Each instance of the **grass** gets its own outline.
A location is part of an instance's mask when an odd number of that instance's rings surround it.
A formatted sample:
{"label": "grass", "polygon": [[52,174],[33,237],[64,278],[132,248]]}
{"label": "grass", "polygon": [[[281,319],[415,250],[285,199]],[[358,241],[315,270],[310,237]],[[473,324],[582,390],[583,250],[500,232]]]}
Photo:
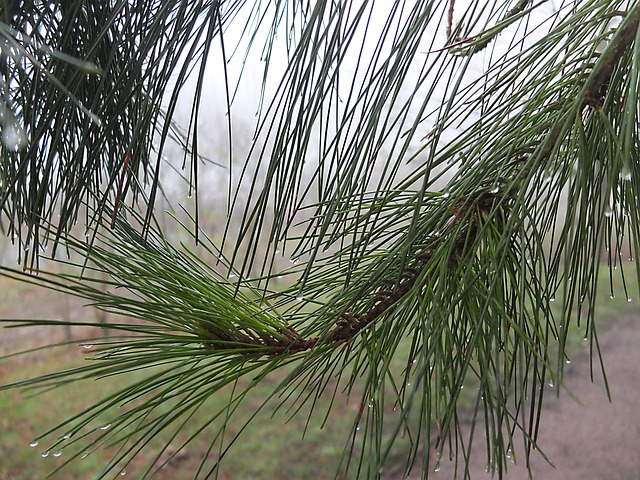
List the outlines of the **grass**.
{"label": "grass", "polygon": [[[229,452],[222,464],[219,478],[332,478],[346,445],[351,437],[354,419],[360,407],[360,392],[354,391],[350,399],[340,394],[331,408],[331,419],[321,430],[320,423],[322,415],[314,415],[308,426],[304,410],[290,419],[284,410],[275,411],[275,401],[266,407],[240,436],[237,444]],[[25,391],[11,390],[0,392],[0,451],[3,459],[0,463],[0,480],[18,480],[41,479],[65,461],[65,451],[57,458],[52,451],[44,458],[40,455],[47,450],[45,443],[29,448],[32,439],[62,419],[111,393],[122,380],[112,381],[106,380],[74,385],[35,396],[25,397]],[[73,345],[37,351],[27,355],[11,357],[0,362],[0,384],[70,367],[85,361],[88,353],[82,346]],[[53,292],[45,292],[0,278],[0,299],[3,305],[33,306],[34,298],[48,316],[60,316],[55,308],[65,309],[64,300]],[[170,443],[176,457],[159,473],[158,478],[190,478],[209,445],[209,431],[205,431],[199,438],[182,450],[177,451],[184,437],[178,437]],[[609,300],[609,278],[607,268],[602,270],[596,316],[601,331],[616,318],[636,310],[638,302],[627,302],[626,296],[621,293]],[[257,386],[238,411],[227,432],[231,437],[237,432],[277,384],[284,372],[267,378]],[[88,479],[98,475],[112,451],[97,450],[85,458],[74,462],[51,478],[58,479]],[[53,333],[49,330],[37,335],[19,338],[18,346],[4,335],[0,346],[0,354],[65,339],[61,332]],[[191,420],[183,432],[189,432],[201,422],[205,413],[217,411],[225,406],[228,390],[210,398],[198,417]],[[126,470],[126,477],[137,479],[146,466],[154,462],[156,452],[151,448],[143,452]],[[569,357],[576,355],[584,348],[584,331],[575,328],[570,336],[566,352]],[[402,453],[408,449],[408,441],[399,440],[391,458],[402,458]],[[324,413],[329,407],[331,396],[328,392],[316,405],[317,412]],[[616,283],[613,290],[622,292],[621,285]],[[639,291],[634,280],[632,291]],[[470,402],[473,396],[470,391],[468,399],[463,401]]]}
{"label": "grass", "polygon": [[[334,405],[333,414],[340,420],[331,422],[320,432],[318,425],[312,422],[303,441],[302,437],[307,417],[299,414],[289,421],[284,412],[275,414],[273,405],[258,416],[241,436],[237,448],[231,449],[223,464],[220,478],[305,478],[311,475],[327,478],[333,475],[358,406],[344,399]],[[32,449],[28,445],[32,439],[65,416],[78,411],[113,392],[115,381],[88,382],[26,398],[24,391],[12,390],[0,393],[0,409],[3,413],[0,446],[5,458],[0,469],[0,479],[23,479],[42,478],[64,461],[64,451],[60,457],[54,457],[52,450],[45,459],[40,454],[48,450],[43,442]],[[47,350],[3,362],[0,372],[0,382],[4,383],[76,365],[87,354],[82,347],[69,346],[62,349]],[[189,478],[209,445],[206,433],[179,453],[160,478],[175,478],[176,472],[180,472],[179,478]],[[72,463],[53,478],[76,479],[92,478],[99,473],[109,455],[97,451],[83,459]],[[272,389],[277,378],[262,381],[245,403],[228,429],[229,437],[234,435]],[[184,431],[192,431],[208,412],[218,411],[225,406],[226,392],[220,392],[209,400]],[[135,463],[126,467],[128,476],[135,478],[154,460],[155,450],[150,448],[137,458]],[[328,396],[319,403],[318,408],[328,408]],[[177,449],[184,438],[179,437],[171,444]]]}

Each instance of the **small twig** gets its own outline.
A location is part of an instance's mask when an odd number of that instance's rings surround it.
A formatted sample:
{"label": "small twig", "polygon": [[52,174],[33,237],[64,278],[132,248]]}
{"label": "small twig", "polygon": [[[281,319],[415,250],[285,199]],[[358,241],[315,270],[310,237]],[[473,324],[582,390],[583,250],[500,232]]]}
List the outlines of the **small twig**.
{"label": "small twig", "polygon": [[452,33],[452,29],[453,19],[454,12],[455,0],[450,0],[447,18],[447,23],[446,34],[447,38],[450,38]]}
{"label": "small twig", "polygon": [[[497,37],[508,25],[505,25],[495,33],[488,35],[486,39],[472,46],[466,51],[460,53],[464,55],[473,55],[485,49],[493,39]],[[518,15],[524,11],[531,1],[532,0],[519,0],[516,5],[506,12],[504,16],[500,19],[499,23],[502,23]],[[473,38],[467,40],[472,42]]]}

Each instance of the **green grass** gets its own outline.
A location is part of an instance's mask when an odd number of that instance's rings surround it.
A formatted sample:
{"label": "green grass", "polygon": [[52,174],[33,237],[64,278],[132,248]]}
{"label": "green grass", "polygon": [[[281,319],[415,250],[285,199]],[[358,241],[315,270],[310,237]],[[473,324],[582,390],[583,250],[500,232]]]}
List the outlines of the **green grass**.
{"label": "green grass", "polygon": [[[316,404],[316,413],[309,424],[305,408],[291,419],[284,409],[275,412],[276,399],[269,404],[241,435],[222,463],[219,478],[332,478],[353,432],[353,422],[360,407],[360,392],[356,389],[349,398],[340,394],[331,407],[331,418],[321,430],[320,423],[331,401],[331,392],[327,392]],[[52,451],[45,459],[40,455],[46,448],[46,441],[32,448],[28,445],[31,440],[61,420],[111,393],[127,381],[126,377],[79,383],[35,396],[25,398],[25,390],[0,391],[0,450],[3,459],[0,463],[0,480],[19,480],[40,479],[65,461],[65,452],[55,458]],[[24,356],[11,357],[0,362],[0,385],[81,364],[90,352],[78,345],[70,345],[65,347],[38,351]],[[605,268],[601,273],[596,317],[599,330],[605,329],[617,318],[637,310],[640,301],[628,302],[619,283],[614,284],[615,297],[610,300],[608,273]],[[158,478],[190,478],[208,447],[214,429],[209,429],[184,449],[170,465],[159,474]],[[282,371],[260,382],[238,410],[228,426],[227,439],[236,434],[286,373]],[[97,475],[113,451],[98,450],[85,458],[74,462],[52,478],[57,479],[89,479]],[[53,298],[2,278],[4,288],[0,288],[2,300],[12,302],[36,298],[49,308],[57,302]],[[209,412],[216,412],[224,407],[230,390],[213,395],[182,432],[186,434],[205,420]],[[127,478],[137,478],[155,458],[156,450],[149,447],[126,470]],[[584,349],[584,327],[571,329],[566,354],[570,358]],[[21,344],[0,343],[0,355],[19,348],[23,349],[36,346],[38,339],[23,340]],[[404,461],[403,453],[409,448],[408,441],[401,439],[392,451],[391,460]],[[461,395],[461,403],[469,404],[474,400],[473,387]],[[186,437],[180,435],[170,443],[175,450]],[[62,337],[45,338],[45,342],[62,341]],[[629,292],[638,292],[637,283],[633,281]],[[406,358],[398,358],[397,368],[401,369]],[[388,415],[394,415],[390,405]],[[219,452],[215,447],[211,457]],[[161,436],[157,442],[167,441]]]}
{"label": "green grass", "polygon": [[[302,436],[307,418],[303,415],[295,416],[289,423],[284,412],[272,415],[274,408],[268,408],[251,423],[251,427],[242,434],[236,448],[230,450],[221,470],[221,478],[275,478],[303,478],[313,474],[325,478],[333,475],[352,421],[355,407],[352,402],[338,401],[334,406],[333,414],[341,420],[331,422],[321,431],[313,422],[309,427],[303,443]],[[59,457],[53,457],[53,451],[44,459],[40,454],[47,450],[45,441],[32,449],[28,445],[31,440],[65,416],[77,411],[114,391],[115,383],[122,384],[128,380],[124,378],[113,382],[109,381],[85,382],[25,399],[25,391],[11,390],[0,393],[0,409],[3,413],[0,448],[4,453],[0,479],[21,479],[42,478],[65,460],[65,452]],[[49,350],[4,362],[0,375],[0,382],[4,383],[76,365],[86,353],[81,347],[66,347],[56,352]],[[167,478],[175,478],[175,469],[180,468],[180,478],[189,478],[209,445],[207,431],[199,439],[186,447],[172,467],[166,469]],[[77,479],[92,478],[100,471],[109,455],[97,450],[85,458],[74,462],[52,478]],[[260,384],[237,413],[227,432],[231,437],[235,434],[275,385],[275,379],[269,379]],[[189,432],[205,418],[208,412],[216,412],[225,406],[226,392],[219,392],[208,401],[184,431]],[[154,459],[155,451],[151,447],[125,469],[129,477],[136,478]],[[177,448],[185,438],[180,436],[172,443]],[[327,407],[328,397],[317,406]]]}
{"label": "green grass", "polygon": [[[229,451],[220,470],[220,478],[305,478],[311,476],[322,478],[332,477],[342,455],[345,443],[350,437],[352,423],[359,408],[357,394],[350,400],[340,395],[332,407],[331,419],[322,430],[316,417],[307,425],[308,416],[303,411],[292,418],[283,410],[275,412],[276,401],[271,402],[241,435],[236,446]],[[54,457],[51,449],[46,459],[40,455],[47,450],[48,442],[42,441],[35,447],[29,447],[29,443],[38,435],[61,420],[115,391],[116,387],[135,379],[137,373],[117,379],[83,382],[34,396],[25,396],[25,391],[16,389],[0,392],[0,410],[3,414],[0,448],[6,454],[0,470],[0,479],[41,479],[65,461],[65,450],[60,457]],[[0,370],[0,384],[79,365],[89,353],[80,346],[68,346],[63,348],[48,349],[3,361]],[[190,478],[208,447],[216,424],[181,452],[177,459],[158,478],[175,478],[178,470],[181,478]],[[237,412],[227,429],[228,438],[233,437],[272,391],[284,373],[267,378],[259,383]],[[88,479],[98,474],[113,450],[104,453],[98,450],[85,458],[74,462],[52,477],[56,479]],[[192,431],[212,412],[217,412],[225,406],[230,388],[211,397],[185,429],[185,433]],[[126,467],[127,476],[136,479],[155,458],[156,450],[152,447],[144,451],[133,464]],[[329,405],[330,396],[329,392],[315,404],[319,412],[325,412]],[[177,448],[187,438],[181,434],[171,444]],[[157,439],[159,444],[166,440],[166,434]],[[219,452],[215,447],[212,456]]]}

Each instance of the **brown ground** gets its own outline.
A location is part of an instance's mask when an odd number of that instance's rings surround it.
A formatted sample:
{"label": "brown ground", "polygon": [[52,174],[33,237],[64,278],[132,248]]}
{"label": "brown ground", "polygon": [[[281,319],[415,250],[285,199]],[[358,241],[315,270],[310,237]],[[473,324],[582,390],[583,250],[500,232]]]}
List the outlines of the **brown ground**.
{"label": "brown ground", "polygon": [[[613,322],[612,326],[599,335],[612,401],[608,400],[601,372],[594,360],[594,382],[590,382],[588,350],[583,352],[565,369],[565,382],[570,391],[580,400],[579,404],[565,392],[561,392],[560,398],[549,395],[544,405],[538,442],[548,457],[553,461],[555,468],[534,452],[532,463],[532,471],[534,480],[640,480],[640,367],[640,314]],[[471,474],[472,480],[485,480],[493,477],[485,471],[486,465],[485,444],[480,434],[474,440]],[[524,464],[511,465],[503,478],[510,480],[522,480],[530,478]],[[441,470],[428,478],[438,479],[453,479],[453,466],[447,461],[442,463]]]}

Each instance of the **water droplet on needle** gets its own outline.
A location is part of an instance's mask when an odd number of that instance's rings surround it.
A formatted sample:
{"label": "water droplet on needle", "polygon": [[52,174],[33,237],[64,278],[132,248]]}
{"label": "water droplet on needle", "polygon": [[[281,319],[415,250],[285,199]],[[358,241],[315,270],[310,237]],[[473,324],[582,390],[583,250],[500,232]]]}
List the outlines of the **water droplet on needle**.
{"label": "water droplet on needle", "polygon": [[23,150],[27,145],[27,139],[24,130],[19,126],[15,120],[4,124],[2,130],[2,143],[5,148],[10,151],[17,152]]}

